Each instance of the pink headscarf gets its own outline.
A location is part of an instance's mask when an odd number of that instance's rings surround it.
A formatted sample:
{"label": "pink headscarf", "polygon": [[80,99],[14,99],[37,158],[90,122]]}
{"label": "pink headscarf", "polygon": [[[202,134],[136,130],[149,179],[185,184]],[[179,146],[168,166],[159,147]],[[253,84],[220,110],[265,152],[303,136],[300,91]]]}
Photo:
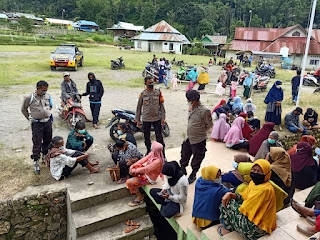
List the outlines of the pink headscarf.
{"label": "pink headscarf", "polygon": [[220,140],[224,139],[226,135],[230,129],[230,127],[228,123],[226,121],[227,117],[226,114],[222,113],[219,116],[219,118],[215,123],[213,128],[212,131],[211,137],[214,139]]}
{"label": "pink headscarf", "polygon": [[226,135],[224,139],[224,142],[229,144],[233,144],[234,145],[239,143],[239,141],[243,139],[242,128],[243,124],[244,126],[245,119],[241,117],[237,117],[232,124],[231,128]]}
{"label": "pink headscarf", "polygon": [[[158,159],[160,159],[162,166],[164,165],[165,161],[164,162],[163,149],[163,145],[158,142],[154,141],[152,144],[151,148],[151,152],[145,157],[148,158],[147,163],[147,165],[152,162]],[[160,176],[162,179],[163,181],[164,177],[162,173],[161,172]]]}

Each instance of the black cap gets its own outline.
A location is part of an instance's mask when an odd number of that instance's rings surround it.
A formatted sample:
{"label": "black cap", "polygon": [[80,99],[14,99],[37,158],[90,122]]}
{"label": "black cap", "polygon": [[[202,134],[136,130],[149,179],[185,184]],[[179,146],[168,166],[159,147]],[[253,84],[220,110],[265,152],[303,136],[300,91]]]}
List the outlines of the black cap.
{"label": "black cap", "polygon": [[293,111],[299,112],[297,113],[303,114],[303,112],[302,108],[298,107],[295,107],[297,108]]}
{"label": "black cap", "polygon": [[200,95],[198,91],[196,90],[190,89],[192,90],[188,90],[186,93],[186,98],[190,101],[199,101],[200,99]]}

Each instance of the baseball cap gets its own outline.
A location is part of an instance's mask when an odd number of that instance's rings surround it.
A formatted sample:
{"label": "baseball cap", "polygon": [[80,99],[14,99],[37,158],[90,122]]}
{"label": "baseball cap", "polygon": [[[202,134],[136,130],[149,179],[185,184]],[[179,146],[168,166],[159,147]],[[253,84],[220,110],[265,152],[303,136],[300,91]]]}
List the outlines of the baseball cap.
{"label": "baseball cap", "polygon": [[70,76],[70,73],[69,72],[65,72],[64,71],[63,76]]}
{"label": "baseball cap", "polygon": [[297,108],[293,111],[299,112],[297,113],[303,114],[303,112],[302,108],[298,107],[295,107]]}
{"label": "baseball cap", "polygon": [[186,98],[190,101],[198,101],[200,100],[200,96],[199,92],[193,89],[189,90],[186,92]]}

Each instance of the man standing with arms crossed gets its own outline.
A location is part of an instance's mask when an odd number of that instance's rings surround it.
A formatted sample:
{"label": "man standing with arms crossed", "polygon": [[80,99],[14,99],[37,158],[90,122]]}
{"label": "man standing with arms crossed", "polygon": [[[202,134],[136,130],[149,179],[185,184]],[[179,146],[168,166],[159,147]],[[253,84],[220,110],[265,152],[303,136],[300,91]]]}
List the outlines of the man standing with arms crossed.
{"label": "man standing with arms crossed", "polygon": [[31,123],[32,134],[33,148],[31,157],[34,161],[34,170],[35,174],[39,175],[40,173],[39,158],[40,160],[40,153],[42,153],[42,161],[44,162],[45,157],[48,152],[48,147],[51,141],[52,137],[52,115],[51,111],[52,107],[52,101],[50,96],[47,92],[49,84],[45,81],[39,81],[36,86],[37,88],[35,92],[24,98],[23,104],[21,110],[23,114]]}
{"label": "man standing with arms crossed", "polygon": [[196,179],[196,174],[200,168],[201,163],[205,157],[206,147],[207,131],[213,127],[213,124],[210,110],[201,104],[200,99],[200,95],[198,91],[194,90],[190,90],[186,92],[186,96],[189,106],[189,113],[187,131],[187,137],[182,144],[181,154],[181,158],[180,162],[182,171],[186,176],[187,174],[186,167],[188,166],[191,156],[194,155],[191,162],[192,172],[188,178],[189,184],[193,183]]}
{"label": "man standing with arms crossed", "polygon": [[147,155],[151,150],[151,144],[150,135],[152,124],[155,130],[156,137],[156,141],[163,145],[163,153],[165,146],[163,139],[162,132],[162,127],[165,123],[165,116],[164,99],[160,90],[154,88],[154,82],[151,76],[146,76],[145,81],[146,88],[139,96],[135,119],[139,128],[141,128],[141,122],[140,118],[142,113],[143,130],[145,141],[145,145],[147,149]]}

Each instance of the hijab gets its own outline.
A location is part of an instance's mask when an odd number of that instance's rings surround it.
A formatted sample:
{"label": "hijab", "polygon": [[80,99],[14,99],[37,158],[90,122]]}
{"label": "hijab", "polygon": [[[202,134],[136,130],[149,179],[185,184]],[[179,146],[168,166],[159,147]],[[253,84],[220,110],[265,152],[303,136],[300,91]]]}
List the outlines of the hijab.
{"label": "hijab", "polygon": [[235,110],[237,108],[241,110],[243,109],[243,103],[241,102],[241,98],[239,97],[234,97],[235,102],[234,103],[232,107],[232,110]]}
{"label": "hijab", "polygon": [[255,160],[261,159],[265,159],[267,155],[270,151],[270,148],[273,147],[278,147],[283,148],[282,144],[278,141],[279,135],[276,131],[272,131],[269,135],[272,135],[276,141],[275,144],[271,144],[267,141],[269,140],[264,140],[255,156]]}
{"label": "hijab", "polygon": [[227,78],[228,78],[225,70],[224,69],[221,73],[221,74],[218,79],[221,83],[226,83]]}
{"label": "hijab", "polygon": [[250,139],[249,144],[249,154],[253,156],[255,156],[257,153],[263,141],[267,139],[269,135],[273,130],[275,123],[271,122],[268,122],[263,125],[263,127]]}
{"label": "hijab", "polygon": [[183,173],[179,165],[176,161],[172,161],[170,162],[166,162],[163,166],[162,170],[162,174],[163,174],[172,178],[168,178],[168,182],[170,186],[172,186],[176,185],[179,180],[183,175]]}
{"label": "hijab", "polygon": [[[244,182],[247,178],[244,177],[245,174],[250,174],[250,171],[252,166],[250,166],[248,173],[245,173],[248,169],[245,167],[249,165],[242,165],[241,169],[240,167],[240,163],[250,163],[252,164],[250,157],[245,154],[238,154],[234,156],[234,161],[239,164],[238,165],[237,169],[232,171],[236,178],[242,182]],[[251,181],[251,178],[250,179]]]}
{"label": "hijab", "polygon": [[197,78],[198,78],[198,74],[197,69],[195,66],[187,75],[187,80],[191,80],[192,82],[196,82]]}
{"label": "hijab", "polygon": [[[315,145],[317,142],[315,138],[313,136],[309,135],[305,135],[303,136],[302,136],[299,143],[305,142],[309,144],[311,147]],[[289,148],[288,153],[290,156],[296,152],[297,148],[297,144],[295,145],[290,149]]]}
{"label": "hijab", "polygon": [[221,171],[221,170],[213,165],[210,166],[201,168],[201,175],[203,179],[213,181],[215,180],[219,171]]}
{"label": "hijab", "polygon": [[272,87],[269,91],[264,101],[266,104],[278,101],[282,101],[283,99],[283,89],[281,88],[279,89],[275,86],[280,85],[281,85],[281,81],[276,81]]}
{"label": "hijab", "polygon": [[221,113],[219,116],[219,118],[215,123],[213,127],[211,137],[214,139],[224,139],[225,135],[227,134],[230,129],[230,127],[228,123],[227,122],[227,117],[225,113]]}
{"label": "hijab", "polygon": [[251,160],[249,156],[245,154],[238,154],[234,156],[234,161],[238,163],[239,164],[241,162],[251,162]]}
{"label": "hijab", "polygon": [[226,106],[228,106],[230,110],[231,108],[232,110],[232,105],[230,104],[233,99],[234,98],[229,98]]}
{"label": "hijab", "polygon": [[278,175],[286,186],[290,188],[292,180],[291,171],[291,163],[289,154],[282,148],[280,147],[271,147],[270,150],[270,156],[272,161],[271,165],[271,169]]}
{"label": "hijab", "polygon": [[292,171],[295,172],[300,172],[305,167],[309,166],[313,166],[316,164],[312,154],[313,154],[312,148],[308,143],[304,142],[297,144],[297,152],[291,155],[291,161]]}
{"label": "hijab", "polygon": [[226,135],[224,139],[224,142],[227,143],[232,144],[234,145],[239,143],[239,141],[243,139],[242,129],[242,125],[244,125],[245,119],[241,117],[237,117],[232,124],[231,128],[230,129]]}
{"label": "hijab", "polygon": [[244,86],[246,86],[250,87],[252,83],[253,75],[252,71],[251,73],[250,71],[249,75],[247,75],[243,83]]}
{"label": "hijab", "polygon": [[226,100],[221,100],[219,104],[213,109],[212,113],[215,112],[216,109],[222,107],[222,104],[226,103]]}
{"label": "hijab", "polygon": [[244,107],[245,107],[246,112],[249,112],[250,111],[254,113],[256,109],[256,106],[252,103],[252,99],[250,97],[249,99],[248,97],[247,102]]}
{"label": "hijab", "polygon": [[[250,140],[251,136],[251,135],[254,131],[247,122],[248,121],[245,121],[244,126],[242,129],[243,137],[248,140]],[[245,119],[247,119],[248,116],[247,113],[242,112],[242,113],[239,114],[239,117],[241,117]]]}

